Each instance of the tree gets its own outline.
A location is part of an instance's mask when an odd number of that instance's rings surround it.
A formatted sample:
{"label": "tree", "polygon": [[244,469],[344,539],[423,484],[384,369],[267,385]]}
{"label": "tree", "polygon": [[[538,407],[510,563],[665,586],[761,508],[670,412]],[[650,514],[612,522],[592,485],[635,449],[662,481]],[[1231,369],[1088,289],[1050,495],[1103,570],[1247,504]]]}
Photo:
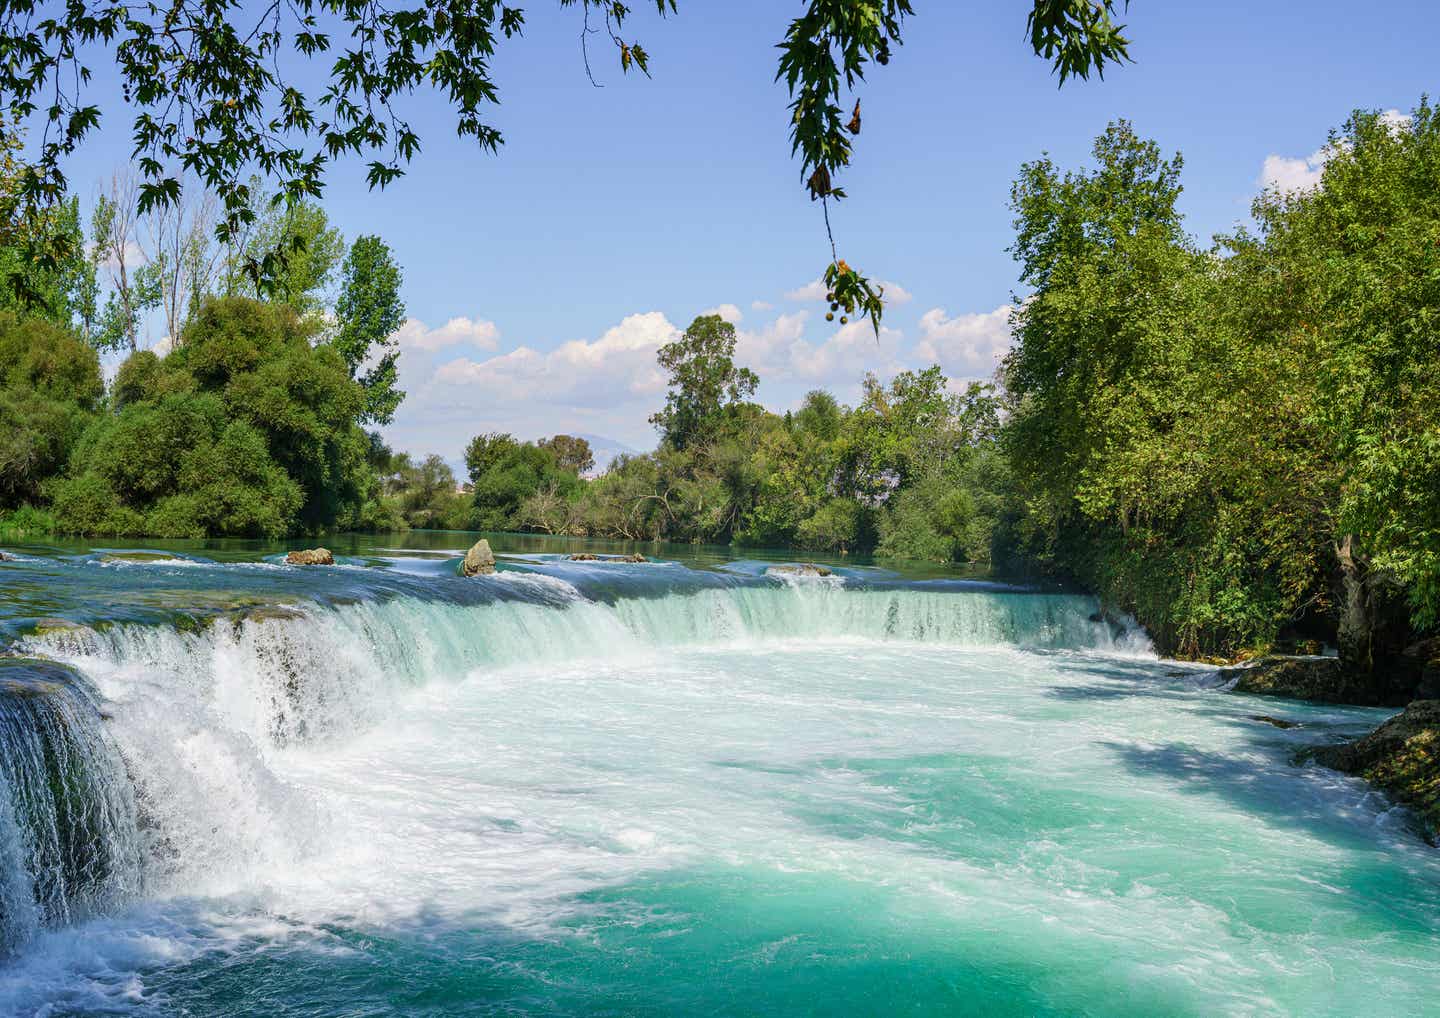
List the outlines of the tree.
{"label": "tree", "polygon": [[594,468],[595,462],[589,442],[585,438],[561,434],[538,442],[539,447],[553,453],[560,469],[579,475],[583,475]]}
{"label": "tree", "polygon": [[192,316],[176,349],[161,361],[148,350],[132,355],[116,376],[116,411],[96,418],[75,447],[68,478],[55,489],[54,508],[62,529],[73,532],[171,536],[236,535],[274,537],[333,528],[362,529],[379,524],[378,487],[369,465],[370,441],[358,425],[365,396],[334,349],[311,343],[315,329],[287,305],[266,305],[243,298],[212,298]]}
{"label": "tree", "polygon": [[506,433],[476,436],[467,446],[465,460],[473,491],[472,529],[489,530],[520,529],[533,520],[528,520],[523,509],[535,494],[547,490],[554,496],[567,501],[579,493],[581,482],[574,473],[561,469],[552,450],[527,442],[519,442]]}
{"label": "tree", "polygon": [[[1243,325],[1261,349],[1282,350],[1287,364],[1297,364],[1308,398],[1302,406],[1310,429],[1306,443],[1329,481],[1330,527],[1321,534],[1330,541],[1340,580],[1335,596],[1340,654],[1361,670],[1394,671],[1408,634],[1403,609],[1408,600],[1411,627],[1422,630],[1440,624],[1440,435],[1434,410],[1440,399],[1440,360],[1437,356],[1436,322],[1440,320],[1440,204],[1436,195],[1436,166],[1440,164],[1440,115],[1427,99],[1399,122],[1378,111],[1356,111],[1325,146],[1329,155],[1319,186],[1296,192],[1267,191],[1254,204],[1260,236],[1231,239],[1237,290],[1245,294]],[[1299,444],[1287,435],[1286,448]]]}
{"label": "tree", "polygon": [[221,248],[211,239],[217,210],[214,196],[207,192],[191,189],[176,197],[174,202],[151,204],[145,210],[146,248],[143,253],[154,276],[170,342],[177,345],[183,341],[184,328],[191,315],[213,291],[222,255]]}
{"label": "tree", "polygon": [[[23,136],[0,111],[0,310],[9,309],[37,316],[64,327],[73,327],[87,340],[97,325],[97,291],[95,267],[86,254],[77,198],[60,198],[40,210],[26,210],[24,196],[32,171],[22,160]],[[38,257],[36,244],[47,239],[53,248],[46,257]]]}
{"label": "tree", "polygon": [[713,437],[727,413],[750,397],[758,386],[758,377],[748,368],[736,368],[733,361],[736,338],[734,326],[717,315],[698,316],[681,337],[661,347],[658,353],[659,364],[669,373],[670,381],[665,408],[650,417],[650,422],[659,428],[666,443],[680,451],[698,440]]}
{"label": "tree", "polygon": [[[320,194],[330,161],[349,154],[366,160],[370,186],[391,184],[420,149],[421,138],[397,108],[402,99],[427,82],[446,97],[455,111],[457,131],[493,153],[503,140],[485,114],[501,100],[490,69],[499,42],[522,34],[524,10],[500,2],[460,8],[438,4],[396,9],[374,0],[344,4],[307,0],[251,11],[239,0],[203,0],[189,5],[68,5],[59,17],[36,19],[32,3],[8,4],[0,12],[0,90],[24,118],[44,111],[47,132],[21,194],[30,213],[56,204],[66,189],[64,162],[103,122],[92,88],[115,89],[135,109],[132,132],[142,180],[137,211],[179,201],[183,184],[173,167],[189,167],[222,201],[215,237],[227,246],[257,217],[243,175],[253,166],[264,167],[287,207]],[[810,196],[823,203],[829,233],[829,202],[845,197],[834,179],[850,162],[861,122],[858,98],[847,121],[841,87],[853,93],[870,64],[889,64],[912,0],[808,0],[781,40],[777,78],[785,82],[791,98],[791,142]],[[1028,18],[1029,44],[1065,80],[1127,59],[1127,41],[1113,19],[1115,0],[1035,0]],[[637,41],[622,36],[632,8],[623,0],[560,0],[561,7],[580,7],[585,40],[592,15],[602,18],[623,70],[649,74],[649,54]],[[832,260],[824,275],[837,303],[877,319],[883,308],[878,290],[836,255],[831,236]],[[256,279],[279,273],[284,249],[245,251],[245,269]],[[85,61],[101,46],[113,56],[117,73],[96,75]],[[317,100],[301,89],[314,62],[325,82]],[[676,12],[676,0],[655,0],[659,15]],[[36,252],[52,258],[57,247],[37,243]]]}
{"label": "tree", "polygon": [[304,198],[287,201],[265,201],[261,196],[262,182],[255,178],[248,186],[246,194],[255,203],[249,220],[227,248],[222,285],[224,293],[272,299],[292,306],[301,316],[317,316],[329,302],[329,289],[346,250],[340,229],[332,227],[322,206]]}
{"label": "tree", "polygon": [[0,510],[41,501],[47,484],[62,472],[71,452],[104,393],[96,353],[59,326],[37,319],[20,320],[10,312],[0,312]]}
{"label": "tree", "polygon": [[377,236],[360,236],[351,246],[341,271],[340,291],[335,308],[338,327],[332,342],[349,367],[353,379],[365,367],[359,378],[367,393],[366,420],[380,425],[389,424],[405,394],[396,388],[399,348],[393,336],[405,320],[405,306],[400,296],[402,274],[388,246]]}
{"label": "tree", "polygon": [[100,318],[99,327],[92,341],[99,350],[115,350],[127,347],[132,353],[137,350],[141,317],[148,311],[160,305],[164,295],[162,281],[163,272],[158,264],[143,261],[139,245],[139,226],[135,211],[137,184],[129,170],[113,173],[108,192],[98,194],[91,222],[91,262],[106,269],[111,292]]}

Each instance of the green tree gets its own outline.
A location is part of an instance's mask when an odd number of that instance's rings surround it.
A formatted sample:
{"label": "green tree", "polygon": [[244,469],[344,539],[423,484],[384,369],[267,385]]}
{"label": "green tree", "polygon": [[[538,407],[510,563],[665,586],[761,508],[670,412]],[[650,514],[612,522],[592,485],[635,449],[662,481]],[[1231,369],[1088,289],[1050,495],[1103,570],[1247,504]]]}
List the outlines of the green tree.
{"label": "green tree", "polygon": [[658,427],[666,443],[680,451],[695,442],[714,438],[731,412],[751,396],[758,385],[758,377],[749,368],[736,368],[733,360],[736,338],[734,326],[717,315],[698,316],[681,337],[661,347],[658,354],[659,365],[671,376],[665,408],[650,417],[650,422]]}
{"label": "green tree", "polygon": [[23,504],[43,502],[48,484],[63,471],[71,452],[98,405],[104,391],[96,353],[64,329],[39,319],[19,319],[11,312],[0,312],[0,509],[13,509]]}
{"label": "green tree", "polygon": [[574,473],[561,468],[552,451],[529,442],[519,442],[506,433],[476,436],[467,446],[465,460],[473,491],[472,528],[480,530],[507,530],[524,528],[526,504],[539,492],[552,491],[558,497],[567,501],[580,493],[583,484]]}
{"label": "green tree", "polygon": [[560,434],[547,439],[540,440],[537,444],[543,449],[550,451],[555,457],[560,470],[582,475],[593,469],[595,464],[594,457],[589,442],[581,437]]}
{"label": "green tree", "polygon": [[70,477],[55,488],[55,513],[63,529],[79,533],[155,534],[160,536],[241,535],[275,537],[299,532],[372,528],[384,522],[377,481],[369,463],[370,441],[359,426],[365,395],[333,348],[311,344],[314,328],[287,305],[265,305],[240,297],[207,301],[191,319],[177,348],[162,361],[146,350],[133,355],[119,370],[114,389],[115,412],[95,419],[71,455]]}
{"label": "green tree", "polygon": [[271,299],[290,305],[303,317],[315,317],[330,303],[329,294],[337,269],[346,253],[342,232],[331,225],[322,206],[312,200],[265,201],[260,198],[260,180],[250,184],[246,194],[255,205],[244,232],[234,239],[224,270],[223,293]]}
{"label": "green tree", "polygon": [[400,296],[402,273],[388,246],[378,236],[361,236],[351,245],[341,271],[340,291],[334,308],[338,327],[332,342],[345,361],[353,378],[358,377],[366,392],[365,420],[382,425],[390,423],[405,394],[396,388],[399,350],[394,335],[405,320],[405,306]]}

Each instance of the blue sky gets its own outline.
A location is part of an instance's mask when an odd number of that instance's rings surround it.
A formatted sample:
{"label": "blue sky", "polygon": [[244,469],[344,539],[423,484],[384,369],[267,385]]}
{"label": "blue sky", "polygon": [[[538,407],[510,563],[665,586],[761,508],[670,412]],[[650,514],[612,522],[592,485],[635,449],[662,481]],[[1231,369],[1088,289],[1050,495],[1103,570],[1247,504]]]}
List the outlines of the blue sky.
{"label": "blue sky", "polygon": [[[504,103],[493,116],[507,138],[498,158],[457,139],[440,98],[417,94],[410,108],[425,149],[406,177],[381,195],[367,192],[358,163],[334,167],[324,205],[347,236],[377,232],[391,244],[405,270],[409,322],[403,332],[402,379],[411,396],[387,435],[397,446],[457,459],[466,439],[480,431],[509,430],[523,437],[577,430],[648,448],[655,437],[644,419],[664,398],[653,350],[701,311],[723,306],[741,331],[740,352],[762,375],[761,399],[782,410],[819,385],[852,399],[861,375],[940,361],[954,378],[987,376],[1007,341],[1004,310],[1014,287],[1007,191],[1019,164],[1047,151],[1065,167],[1085,162],[1092,138],[1117,116],[1186,158],[1183,205],[1192,232],[1207,236],[1243,220],[1267,166],[1287,183],[1301,183],[1326,136],[1355,107],[1408,110],[1435,81],[1440,5],[1430,2],[1185,3],[1134,0],[1127,16],[1135,63],[1063,89],[1024,43],[1025,4],[917,2],[903,48],[861,88],[865,125],[834,221],[841,255],[873,276],[899,285],[879,344],[866,327],[827,327],[822,305],[802,295],[829,259],[818,207],[807,200],[789,152],[784,90],[773,82],[776,41],[800,4],[786,0],[681,1],[679,15],[662,21],[642,2],[628,30],[651,51],[653,80],[621,74],[605,36],[591,37],[591,62],[604,88],[591,87],[580,58],[578,17],[549,0],[531,0],[525,38],[507,43],[493,64]],[[70,169],[81,195],[126,154],[119,122]]]}

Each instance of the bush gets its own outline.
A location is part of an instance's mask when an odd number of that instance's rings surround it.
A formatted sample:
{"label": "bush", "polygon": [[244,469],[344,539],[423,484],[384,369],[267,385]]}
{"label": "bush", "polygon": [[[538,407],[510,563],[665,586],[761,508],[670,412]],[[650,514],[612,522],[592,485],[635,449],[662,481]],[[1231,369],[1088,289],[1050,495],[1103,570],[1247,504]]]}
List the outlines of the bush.
{"label": "bush", "polygon": [[61,473],[103,391],[96,352],[58,327],[39,320],[19,321],[11,314],[0,314],[0,509],[42,500],[46,484]]}
{"label": "bush", "polygon": [[64,532],[86,536],[139,536],[145,533],[144,519],[139,512],[120,503],[118,496],[103,478],[95,474],[87,474],[62,481],[57,485],[53,508],[59,529]]}
{"label": "bush", "polygon": [[865,522],[862,507],[855,500],[835,498],[827,502],[812,516],[801,523],[797,530],[797,538],[803,548],[814,550],[833,550],[846,551],[863,545]]}
{"label": "bush", "polygon": [[178,348],[163,361],[150,352],[135,353],[120,366],[114,388],[114,412],[94,419],[70,455],[70,478],[56,488],[55,511],[60,528],[78,534],[146,533],[170,537],[213,535],[280,537],[300,531],[394,524],[393,516],[379,504],[378,480],[367,458],[369,441],[356,424],[364,404],[362,391],[334,349],[310,346],[311,329],[289,309],[233,298],[208,301],[185,328]]}
{"label": "bush", "polygon": [[29,505],[24,505],[0,517],[0,536],[8,540],[23,541],[38,537],[54,534],[58,527],[53,515],[46,511]]}

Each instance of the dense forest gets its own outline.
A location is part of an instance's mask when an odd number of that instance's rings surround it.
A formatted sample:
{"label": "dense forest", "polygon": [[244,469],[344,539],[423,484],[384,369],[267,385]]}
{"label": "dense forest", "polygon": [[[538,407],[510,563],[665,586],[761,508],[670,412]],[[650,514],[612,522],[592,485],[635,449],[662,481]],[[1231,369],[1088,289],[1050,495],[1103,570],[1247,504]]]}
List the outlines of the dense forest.
{"label": "dense forest", "polygon": [[[96,350],[134,348],[134,318],[144,301],[177,303],[161,258],[97,312],[94,260],[30,281],[40,306],[6,295],[0,323],[0,527],[85,534],[266,536],[412,526],[774,546],[979,565],[1076,581],[1144,622],[1167,653],[1225,658],[1337,640],[1348,659],[1377,668],[1440,618],[1440,150],[1440,125],[1427,101],[1402,121],[1362,111],[1331,137],[1319,186],[1258,197],[1251,227],[1204,242],[1187,234],[1178,208],[1183,165],[1120,121],[1095,142],[1093,166],[1068,171],[1043,158],[1023,166],[1010,194],[1021,283],[1013,349],[992,382],[957,386],[936,367],[865,380],[856,406],[817,390],[783,416],[753,402],[758,378],[734,359],[735,329],[717,316],[699,317],[658,356],[671,381],[654,453],[619,458],[597,475],[585,440],[563,435],[532,443],[503,434],[477,435],[466,448],[463,484],[442,459],[391,452],[375,430],[399,405],[390,335],[402,319],[398,269],[376,237],[345,246],[314,205],[258,217],[261,247],[288,230],[304,237],[278,288],[249,292],[220,252],[207,283],[186,285],[169,355],[134,351],[105,387]],[[339,296],[321,298],[333,273]]]}

